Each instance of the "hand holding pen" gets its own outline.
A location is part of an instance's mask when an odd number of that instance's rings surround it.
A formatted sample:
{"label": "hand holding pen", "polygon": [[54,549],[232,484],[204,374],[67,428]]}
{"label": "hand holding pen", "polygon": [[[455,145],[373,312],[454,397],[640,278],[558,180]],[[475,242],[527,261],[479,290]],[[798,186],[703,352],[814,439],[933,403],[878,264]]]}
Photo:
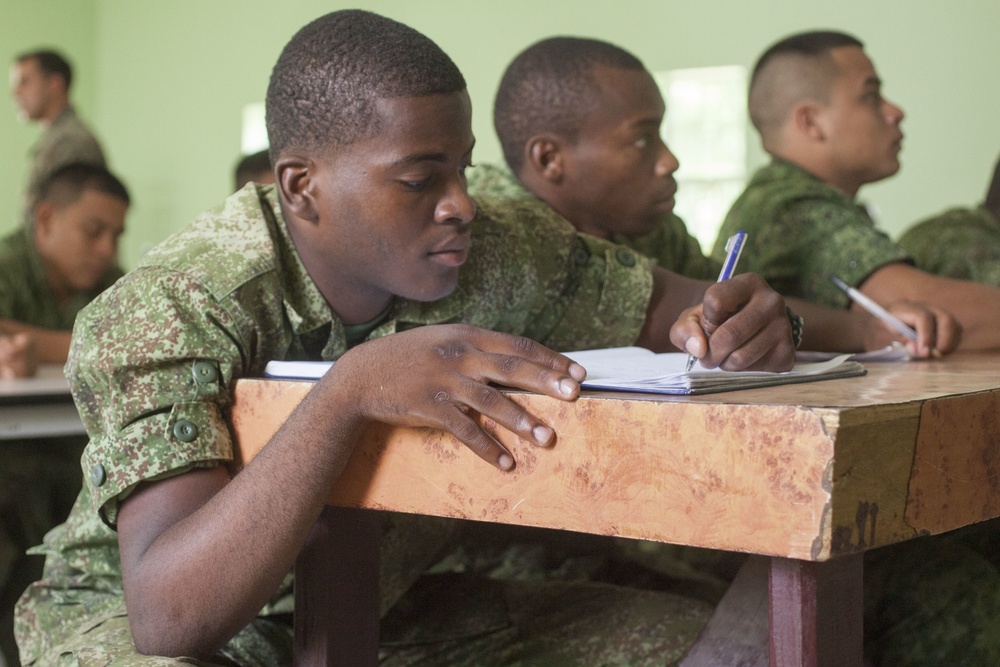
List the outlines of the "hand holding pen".
{"label": "hand holding pen", "polygon": [[[848,295],[850,299],[879,320],[911,342],[919,353],[919,335],[916,331],[862,292],[851,286],[835,275],[829,275],[828,279]],[[934,347],[930,347],[929,352],[930,356],[940,359],[941,353]]]}
{"label": "hand holding pen", "polygon": [[[746,231],[740,230],[728,239],[725,247],[727,254],[717,282],[721,282],[728,279],[733,275],[737,263],[741,254],[747,235]],[[694,355],[689,355],[686,367],[687,372],[691,371],[697,359]]]}

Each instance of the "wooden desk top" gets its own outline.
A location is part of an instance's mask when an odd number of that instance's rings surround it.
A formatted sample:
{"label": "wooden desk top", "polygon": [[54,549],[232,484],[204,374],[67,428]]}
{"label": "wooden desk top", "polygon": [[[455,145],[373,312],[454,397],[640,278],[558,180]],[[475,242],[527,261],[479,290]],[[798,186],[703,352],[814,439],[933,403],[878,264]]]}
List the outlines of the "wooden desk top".
{"label": "wooden desk top", "polygon": [[[1000,515],[1000,354],[960,353],[941,361],[867,364],[868,376],[692,397],[679,397],[588,391],[573,403],[515,391],[510,396],[547,420],[557,432],[557,443],[545,450],[509,436],[500,438],[516,456],[517,468],[505,474],[488,466],[450,436],[438,431],[376,425],[369,429],[329,501],[333,504],[567,529],[820,561],[929,533],[938,533]],[[260,450],[313,385],[309,382],[242,380],[237,382],[232,415],[240,465]]]}

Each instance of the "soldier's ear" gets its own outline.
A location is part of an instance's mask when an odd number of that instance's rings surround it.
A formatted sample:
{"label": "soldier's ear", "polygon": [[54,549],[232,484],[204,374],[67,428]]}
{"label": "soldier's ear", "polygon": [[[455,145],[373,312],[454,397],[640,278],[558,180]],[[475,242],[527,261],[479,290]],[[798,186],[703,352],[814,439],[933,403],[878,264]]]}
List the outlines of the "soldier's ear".
{"label": "soldier's ear", "polygon": [[52,204],[46,201],[39,201],[34,208],[33,215],[34,233],[36,240],[41,236],[44,237],[50,234],[55,210]]}
{"label": "soldier's ear", "polygon": [[526,145],[524,169],[530,170],[542,179],[552,184],[558,184],[563,180],[565,171],[565,152],[562,140],[550,134],[531,136]]}
{"label": "soldier's ear", "polygon": [[274,169],[276,180],[276,185],[285,208],[297,217],[304,220],[315,223],[319,218],[319,208],[317,204],[317,181],[315,177],[318,165],[313,159],[294,155],[286,155],[279,158]]}
{"label": "soldier's ear", "polygon": [[791,114],[792,124],[797,133],[814,141],[824,141],[827,135],[825,125],[824,107],[812,102],[800,102],[793,107]]}

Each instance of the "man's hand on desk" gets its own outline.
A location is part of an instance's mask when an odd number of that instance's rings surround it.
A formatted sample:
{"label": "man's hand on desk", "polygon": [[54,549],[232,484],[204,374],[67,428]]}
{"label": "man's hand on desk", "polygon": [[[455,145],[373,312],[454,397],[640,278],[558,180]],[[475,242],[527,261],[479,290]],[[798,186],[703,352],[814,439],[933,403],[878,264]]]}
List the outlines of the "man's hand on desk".
{"label": "man's hand on desk", "polygon": [[30,377],[36,374],[38,363],[34,338],[26,332],[22,332],[11,335],[0,334],[0,378],[9,379]]}
{"label": "man's hand on desk", "polygon": [[685,311],[671,328],[670,341],[680,349],[699,358],[701,364],[707,368],[719,367],[731,371],[746,370],[788,371],[793,366],[795,348],[784,299],[770,288],[760,276],[748,273],[734,276],[727,280],[712,285],[706,290],[701,304]]}
{"label": "man's hand on desk", "polygon": [[551,427],[512,401],[490,383],[532,391],[563,400],[572,400],[578,396],[585,370],[565,357],[527,339],[489,331],[466,325],[439,325],[423,327],[367,342],[347,352],[331,369],[325,378],[356,388],[355,410],[362,419],[406,426],[427,426],[448,431],[484,460],[501,469],[509,469],[515,464],[511,453],[476,422],[469,413],[479,413],[520,437],[541,446],[550,445],[554,437]]}
{"label": "man's hand on desk", "polygon": [[[35,369],[38,364],[66,364],[71,340],[71,332],[67,330],[58,330],[39,327],[8,319],[0,319],[0,337],[13,337],[24,335],[28,337],[32,355],[29,376],[35,374]],[[0,356],[0,366],[5,365],[4,360]]]}
{"label": "man's hand on desk", "polygon": [[865,349],[870,350],[880,349],[895,341],[904,342],[913,357],[923,359],[934,356],[932,351],[942,354],[950,353],[958,347],[962,337],[962,328],[958,321],[949,313],[927,303],[901,300],[888,305],[886,309],[898,319],[915,330],[917,334],[917,342],[906,340],[889,325],[863,311],[859,310],[866,318],[864,335]]}

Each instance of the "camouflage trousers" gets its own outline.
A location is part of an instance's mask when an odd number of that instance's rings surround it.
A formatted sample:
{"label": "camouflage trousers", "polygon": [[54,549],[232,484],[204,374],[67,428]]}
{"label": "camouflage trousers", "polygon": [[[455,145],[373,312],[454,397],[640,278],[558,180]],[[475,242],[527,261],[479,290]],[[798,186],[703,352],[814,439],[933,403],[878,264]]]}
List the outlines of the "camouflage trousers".
{"label": "camouflage trousers", "polygon": [[[388,667],[469,667],[546,665],[551,667],[675,665],[684,654],[711,613],[710,605],[661,592],[639,590],[599,583],[554,581],[501,581],[469,575],[443,574],[423,576],[382,622],[379,664]],[[126,616],[116,616],[63,643],[38,660],[36,664],[57,667],[164,667],[180,665],[267,667],[290,664],[291,626],[287,618],[277,622],[259,618],[241,634],[238,653],[226,652],[206,662],[187,658],[171,659],[138,655],[134,648]]]}
{"label": "camouflage trousers", "polygon": [[864,563],[865,653],[876,665],[898,667],[935,667],[939,666],[992,667],[1000,664],[1000,524],[990,522],[938,536],[922,538],[867,552]]}
{"label": "camouflage trousers", "polygon": [[25,550],[40,543],[45,533],[65,518],[80,488],[81,483],[80,458],[86,439],[80,438],[41,439],[0,442],[0,650],[8,667],[16,667],[19,663],[13,633],[13,614],[15,602],[26,587],[41,575],[43,560],[40,556],[28,556]]}

